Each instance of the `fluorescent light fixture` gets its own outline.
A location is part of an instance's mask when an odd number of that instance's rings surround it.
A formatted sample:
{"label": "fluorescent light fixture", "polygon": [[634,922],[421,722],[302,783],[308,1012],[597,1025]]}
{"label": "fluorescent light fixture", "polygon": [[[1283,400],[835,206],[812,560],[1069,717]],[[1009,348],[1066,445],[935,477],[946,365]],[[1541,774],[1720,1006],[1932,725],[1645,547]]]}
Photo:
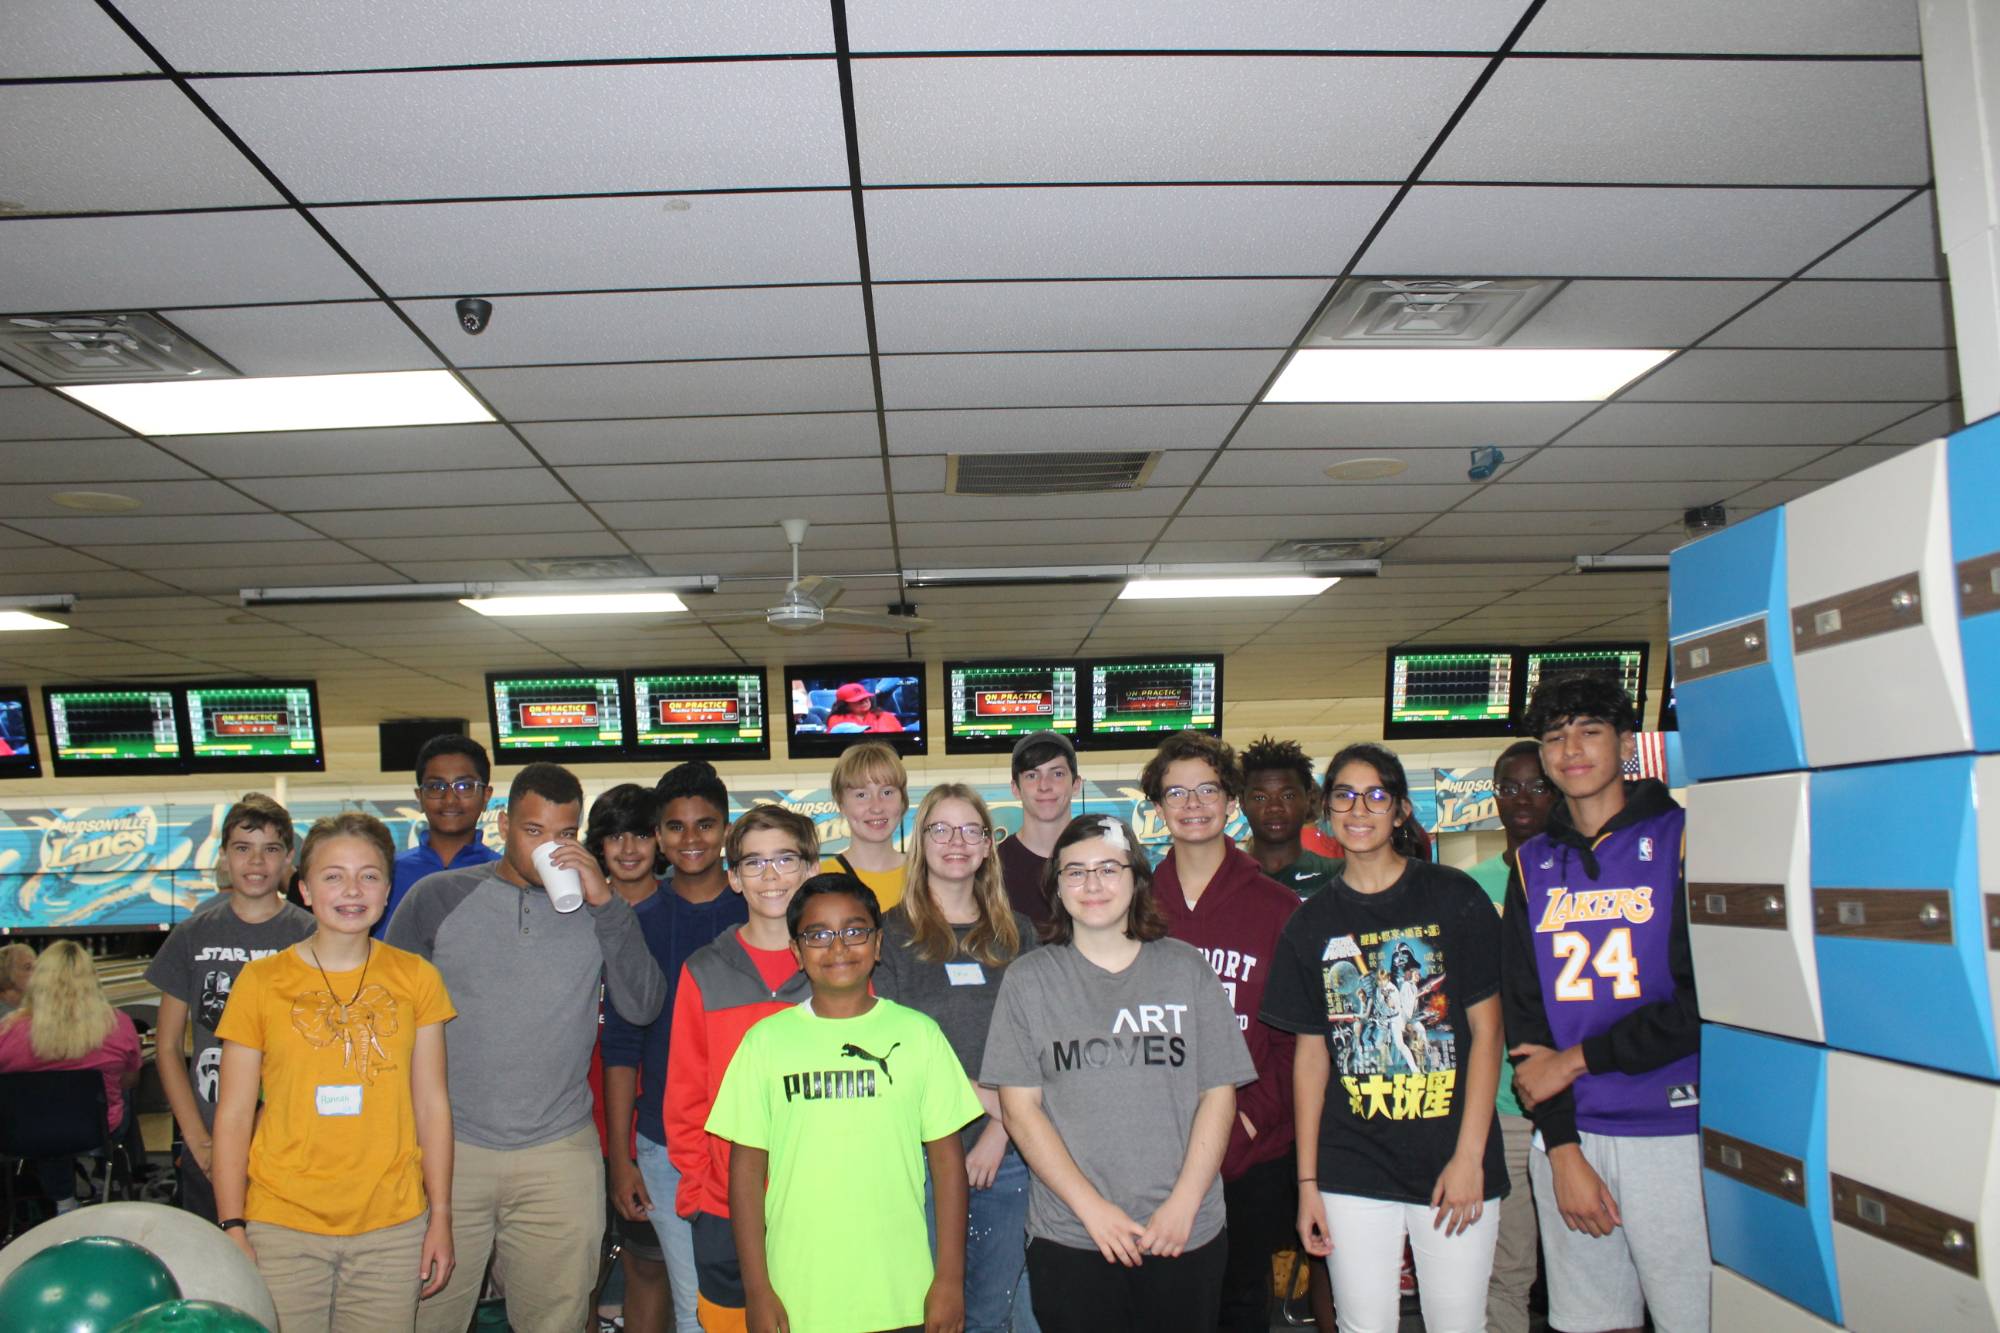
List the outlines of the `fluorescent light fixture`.
{"label": "fluorescent light fixture", "polygon": [[1271,403],[1602,401],[1673,353],[1669,349],[1377,348],[1303,349],[1296,353],[1263,401]]}
{"label": "fluorescent light fixture", "polygon": [[[1219,580],[1238,590],[1255,581],[1290,580],[1326,584],[1340,577],[1374,577],[1380,574],[1381,561],[1373,559],[1340,559],[1335,560],[1044,566],[998,566],[959,568],[911,568],[901,571],[905,585],[914,588],[964,586],[1046,585],[1181,580]],[[1307,592],[1262,595],[1311,595]],[[1226,592],[1220,595],[1256,595]]]}
{"label": "fluorescent light fixture", "polygon": [[56,593],[8,597],[0,600],[0,632],[63,629],[69,628],[67,623],[32,614],[36,611],[68,612],[73,609],[75,602],[74,594]]}
{"label": "fluorescent light fixture", "polygon": [[497,617],[517,617],[685,612],[687,608],[677,595],[670,593],[629,593],[616,594],[461,598],[460,604],[483,615]]}
{"label": "fluorescent light fixture", "polygon": [[1126,584],[1118,600],[1268,597],[1312,597],[1339,582],[1337,577],[1262,577],[1159,579],[1138,579]]}
{"label": "fluorescent light fixture", "polygon": [[1611,573],[1655,571],[1664,572],[1670,569],[1670,557],[1663,555],[1578,555],[1574,561],[1575,570],[1580,573]]}
{"label": "fluorescent light fixture", "polygon": [[19,610],[0,610],[0,632],[63,629],[69,628],[65,623]]}
{"label": "fluorescent light fixture", "polygon": [[450,372],[419,371],[60,386],[60,391],[142,435],[161,436],[490,422],[494,418]]}

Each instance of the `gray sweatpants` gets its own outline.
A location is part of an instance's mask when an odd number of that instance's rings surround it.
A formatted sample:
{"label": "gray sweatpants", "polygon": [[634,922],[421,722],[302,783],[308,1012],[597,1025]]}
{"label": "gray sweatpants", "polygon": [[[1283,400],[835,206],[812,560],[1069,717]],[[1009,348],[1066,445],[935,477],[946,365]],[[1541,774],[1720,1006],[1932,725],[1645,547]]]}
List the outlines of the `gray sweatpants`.
{"label": "gray sweatpants", "polygon": [[1557,1207],[1552,1166],[1539,1144],[1531,1153],[1529,1164],[1547,1269],[1550,1325],[1570,1333],[1639,1328],[1650,1311],[1656,1333],[1708,1333],[1710,1263],[1701,1180],[1702,1162],[1698,1135],[1618,1137],[1581,1133],[1582,1154],[1603,1180],[1617,1203],[1622,1225],[1605,1238],[1570,1230]]}

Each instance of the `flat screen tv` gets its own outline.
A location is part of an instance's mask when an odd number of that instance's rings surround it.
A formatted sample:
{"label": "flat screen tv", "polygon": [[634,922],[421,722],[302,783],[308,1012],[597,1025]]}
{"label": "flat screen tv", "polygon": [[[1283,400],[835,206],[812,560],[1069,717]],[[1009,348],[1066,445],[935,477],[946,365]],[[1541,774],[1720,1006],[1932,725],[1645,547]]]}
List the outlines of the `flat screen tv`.
{"label": "flat screen tv", "polygon": [[119,684],[44,687],[43,696],[53,773],[57,776],[144,776],[185,772],[181,723],[175,689],[171,685]]}
{"label": "flat screen tv", "polygon": [[1009,753],[1020,736],[1052,731],[1075,739],[1081,726],[1080,681],[1085,669],[1076,661],[1002,660],[947,662],[944,667],[946,746],[948,754]]}
{"label": "flat screen tv", "polygon": [[624,758],[626,745],[622,679],[620,671],[542,670],[487,674],[487,705],[494,743],[492,757],[497,764],[521,764],[543,760],[559,762],[607,762]]}
{"label": "flat screen tv", "polygon": [[892,660],[869,662],[787,665],[785,671],[787,740],[792,758],[832,758],[860,740],[883,740],[904,756],[927,753],[924,671],[921,661]]}
{"label": "flat screen tv", "polygon": [[1519,665],[1516,651],[1510,647],[1486,645],[1406,645],[1390,649],[1386,658],[1383,734],[1384,739],[1498,737],[1512,735],[1514,715],[1518,707]]}
{"label": "flat screen tv", "polygon": [[182,687],[187,727],[189,771],[196,772],[324,771],[325,755],[316,685],[310,681],[258,681],[198,683]]}
{"label": "flat screen tv", "polygon": [[29,690],[24,686],[0,686],[0,779],[37,777],[41,772],[40,746],[35,733]]}
{"label": "flat screen tv", "polygon": [[1561,644],[1522,649],[1525,678],[1521,706],[1524,711],[1541,681],[1558,675],[1581,672],[1601,676],[1621,686],[1632,699],[1639,717],[1643,720],[1645,705],[1645,681],[1649,647],[1643,642]]}
{"label": "flat screen tv", "polygon": [[666,667],[627,670],[633,755],[669,759],[769,759],[770,747],[766,676],[763,667]]}
{"label": "flat screen tv", "polygon": [[1222,659],[1219,655],[1163,655],[1089,662],[1087,672],[1085,739],[1094,748],[1143,748],[1155,745],[1162,736],[1189,729],[1220,736],[1222,702]]}

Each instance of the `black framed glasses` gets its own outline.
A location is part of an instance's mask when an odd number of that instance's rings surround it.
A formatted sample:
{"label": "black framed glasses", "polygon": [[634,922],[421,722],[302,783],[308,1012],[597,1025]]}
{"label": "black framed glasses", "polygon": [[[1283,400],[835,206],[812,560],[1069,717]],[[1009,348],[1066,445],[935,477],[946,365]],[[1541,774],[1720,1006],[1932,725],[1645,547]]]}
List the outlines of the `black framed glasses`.
{"label": "black framed glasses", "polygon": [[816,927],[800,931],[796,938],[805,948],[824,949],[831,947],[836,939],[852,945],[864,945],[877,931],[878,927],[850,926],[839,929]]}

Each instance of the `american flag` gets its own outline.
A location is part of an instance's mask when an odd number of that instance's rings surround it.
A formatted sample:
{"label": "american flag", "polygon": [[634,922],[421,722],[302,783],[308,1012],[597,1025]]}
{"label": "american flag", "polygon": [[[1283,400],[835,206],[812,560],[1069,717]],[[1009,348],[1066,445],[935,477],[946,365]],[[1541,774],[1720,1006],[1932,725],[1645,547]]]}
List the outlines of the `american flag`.
{"label": "american flag", "polygon": [[1621,770],[1624,778],[1630,780],[1652,778],[1668,782],[1666,732],[1650,731],[1636,734],[1633,756],[1623,761]]}

